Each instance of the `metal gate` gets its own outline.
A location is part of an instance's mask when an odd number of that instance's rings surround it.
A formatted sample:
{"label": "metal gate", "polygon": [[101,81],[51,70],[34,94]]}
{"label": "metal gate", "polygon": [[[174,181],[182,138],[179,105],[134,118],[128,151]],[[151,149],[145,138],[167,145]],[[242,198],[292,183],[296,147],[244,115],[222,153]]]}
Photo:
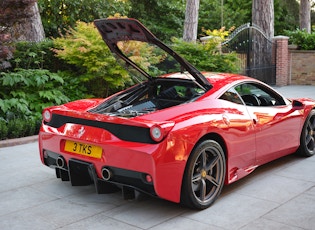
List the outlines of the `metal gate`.
{"label": "metal gate", "polygon": [[247,23],[237,28],[228,38],[228,40],[222,43],[222,52],[225,53],[232,52],[236,52],[240,60],[240,73],[257,79],[271,85],[276,85],[276,44],[265,35],[261,29],[257,26]]}

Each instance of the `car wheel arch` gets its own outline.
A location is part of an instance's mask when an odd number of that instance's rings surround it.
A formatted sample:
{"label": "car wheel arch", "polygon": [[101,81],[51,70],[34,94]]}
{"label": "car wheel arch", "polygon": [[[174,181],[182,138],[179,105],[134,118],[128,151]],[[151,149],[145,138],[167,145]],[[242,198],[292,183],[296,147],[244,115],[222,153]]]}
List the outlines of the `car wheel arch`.
{"label": "car wheel arch", "polygon": [[196,142],[190,152],[186,161],[186,165],[188,160],[190,156],[190,155],[198,145],[202,142],[206,140],[212,140],[218,142],[221,146],[224,152],[225,157],[226,161],[227,164],[228,160],[228,152],[226,143],[223,137],[217,133],[211,132],[213,133],[208,133],[201,137]]}
{"label": "car wheel arch", "polygon": [[[303,125],[300,137],[300,145],[296,152],[297,154],[302,156],[307,157],[313,156],[315,154],[314,145],[314,134],[315,136],[314,124],[309,124],[311,119],[313,120],[310,122],[314,123],[315,111],[314,107],[307,115],[307,116]],[[306,143],[305,143],[307,138],[312,145],[312,149],[309,149]],[[309,138],[306,137],[308,136]]]}
{"label": "car wheel arch", "polygon": [[[221,175],[224,177],[221,177],[222,182],[221,186],[218,186],[218,190],[214,189],[219,191],[219,195],[222,188],[222,185],[225,184],[227,172],[227,167],[226,169],[227,161],[227,150],[225,142],[223,138],[223,137],[216,133],[208,133],[199,139],[194,146],[186,162],[185,171],[182,178],[181,188],[180,203],[188,207],[200,209],[203,209],[210,206],[214,201],[214,200],[217,199],[218,194],[211,203],[204,206],[191,201],[189,197],[188,199],[186,198],[191,196],[186,192],[192,189],[187,187],[187,177],[186,173],[190,174],[189,172],[192,168],[195,163],[191,164],[198,158],[195,159],[196,155],[196,153],[198,153],[200,148],[204,148],[205,146],[209,144],[213,146],[218,146],[213,148],[221,149],[223,155],[224,155],[222,159],[224,163],[221,164],[226,165],[222,167],[225,172]],[[210,198],[211,200],[214,198]],[[196,166],[199,167],[201,166]]]}
{"label": "car wheel arch", "polygon": [[219,143],[223,149],[223,150],[225,154],[226,159],[226,161],[228,156],[227,152],[227,148],[226,143],[223,137],[220,135],[216,133],[209,133],[205,135],[199,139],[197,143],[196,143],[194,148],[200,143],[206,140],[213,140]]}

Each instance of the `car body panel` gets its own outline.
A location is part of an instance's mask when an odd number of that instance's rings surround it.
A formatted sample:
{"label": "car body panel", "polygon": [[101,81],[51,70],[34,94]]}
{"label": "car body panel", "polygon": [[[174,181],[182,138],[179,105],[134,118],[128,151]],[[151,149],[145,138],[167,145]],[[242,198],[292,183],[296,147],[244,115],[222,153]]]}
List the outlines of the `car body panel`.
{"label": "car body panel", "polygon": [[299,144],[300,140],[300,133],[296,132],[296,130],[300,130],[303,124],[303,111],[291,111],[292,107],[291,104],[287,106],[281,106],[274,108],[268,108],[268,111],[264,108],[249,108],[250,113],[255,121],[256,145],[260,147],[256,151],[256,155],[257,165],[263,164],[273,158],[277,158],[284,154],[290,149],[294,151]]}
{"label": "car body panel", "polygon": [[94,23],[97,28],[102,36],[104,41],[113,53],[117,55],[127,63],[135,68],[144,75],[151,80],[152,77],[141,68],[140,68],[130,59],[123,54],[119,48],[120,47],[116,44],[120,41],[126,41],[130,40],[146,42],[151,43],[157,46],[168,53],[170,55],[187,71],[195,78],[197,82],[207,89],[209,89],[212,87],[206,79],[199,70],[198,70],[175,52],[159,40],[138,21],[134,19],[122,18],[112,18],[110,19],[103,19],[95,20]]}

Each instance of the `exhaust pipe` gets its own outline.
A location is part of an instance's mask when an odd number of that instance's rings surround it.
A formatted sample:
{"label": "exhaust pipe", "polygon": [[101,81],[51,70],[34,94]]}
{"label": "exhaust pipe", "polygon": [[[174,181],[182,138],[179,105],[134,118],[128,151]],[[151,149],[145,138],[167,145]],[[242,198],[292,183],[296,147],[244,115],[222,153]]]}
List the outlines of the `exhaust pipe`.
{"label": "exhaust pipe", "polygon": [[56,160],[56,165],[60,168],[64,168],[65,164],[65,159],[61,156],[59,156]]}
{"label": "exhaust pipe", "polygon": [[109,169],[105,167],[102,169],[102,178],[106,181],[110,180],[110,179],[113,175],[110,169]]}

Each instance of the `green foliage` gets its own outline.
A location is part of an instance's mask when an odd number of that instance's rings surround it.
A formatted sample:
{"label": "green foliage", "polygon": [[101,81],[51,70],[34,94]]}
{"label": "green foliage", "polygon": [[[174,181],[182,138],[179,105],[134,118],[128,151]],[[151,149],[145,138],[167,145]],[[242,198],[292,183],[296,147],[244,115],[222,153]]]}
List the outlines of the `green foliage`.
{"label": "green foliage", "polygon": [[284,31],[287,30],[294,30],[299,27],[299,5],[298,1],[294,0],[275,0],[274,3],[274,14],[275,20],[274,18],[275,23],[274,24],[275,34],[278,35],[283,35]]}
{"label": "green foliage", "polygon": [[64,80],[58,74],[52,73],[47,70],[33,69],[19,69],[14,72],[2,72],[0,76],[0,84],[3,89],[0,93],[0,117],[6,118],[8,114],[14,114],[16,118],[24,118],[33,117],[40,118],[42,110],[46,107],[51,105],[64,103],[69,101],[69,98],[66,96],[63,88]]}
{"label": "green foliage", "polygon": [[[60,104],[67,102],[70,100],[64,93],[68,93],[67,88],[63,88],[66,84],[63,78],[57,74],[43,69],[17,69],[13,72],[0,72],[0,85],[2,89],[0,93],[0,139],[23,137],[36,134],[39,129],[41,117],[41,113],[43,109],[49,106]],[[78,97],[76,93],[72,94]]]}
{"label": "green foliage", "polygon": [[223,9],[221,3],[223,2],[219,0],[214,1],[212,0],[204,0],[200,1],[199,18],[198,24],[200,28],[199,29],[200,32],[204,28],[209,28],[211,29],[224,27],[229,28],[234,26],[237,27],[241,25],[251,21],[251,13],[252,1],[244,0],[224,0]]}
{"label": "green foliage", "polygon": [[[64,60],[68,63],[75,65],[81,74],[80,78],[88,89],[91,94],[97,97],[104,97],[116,91],[130,82],[128,73],[118,64],[99,34],[95,27],[91,23],[78,22],[75,29],[71,29],[67,35],[54,39],[55,46],[60,48],[54,50],[58,57]],[[204,44],[196,43],[185,43],[178,39],[174,39],[174,48],[196,67],[202,70],[229,72],[237,72],[236,64],[237,59],[235,54],[230,54],[222,55],[217,48],[222,40],[210,40]],[[135,56],[127,49],[128,56],[141,66],[147,66],[148,58]],[[132,46],[140,51],[134,53],[141,53],[140,50],[146,48],[138,43],[128,43],[127,47]],[[223,31],[212,31],[212,33],[220,33],[224,37],[229,33]],[[124,49],[124,45],[120,48]]]}
{"label": "green foliage", "polygon": [[[223,0],[225,1],[217,0],[216,1],[210,0],[204,0],[200,1],[199,16],[199,32],[204,28],[218,28],[223,27],[229,28],[234,26],[238,27],[244,24],[252,21],[252,1],[244,0]],[[299,26],[299,5],[298,1],[294,0],[274,0],[274,27],[276,35],[281,35],[284,30],[293,30]],[[221,4],[223,1],[223,9]]]}
{"label": "green foliage", "polygon": [[169,42],[172,37],[182,37],[183,33],[183,26],[185,13],[185,9],[186,1],[170,0],[167,1],[163,0],[129,0],[131,7],[128,16],[135,18],[142,22],[150,31],[163,41]]}
{"label": "green foliage", "polygon": [[113,92],[117,91],[117,88],[124,86],[124,83],[129,81],[127,72],[118,64],[98,32],[92,23],[77,22],[75,29],[71,29],[67,35],[54,39],[54,44],[58,47],[55,51],[58,57],[66,61],[67,63],[75,65],[79,71],[81,79],[89,90],[91,94],[97,97],[104,97]]}
{"label": "green foliage", "polygon": [[125,0],[75,0],[77,1],[69,0],[38,0],[38,3],[41,15],[42,22],[45,30],[46,36],[51,37],[58,37],[60,33],[65,34],[69,28],[73,28],[78,20],[85,22],[91,22],[99,18],[106,18],[110,15],[114,15],[115,13],[119,13],[122,15],[126,15],[130,7],[129,5],[129,1]]}
{"label": "green foliage", "polygon": [[[96,19],[101,18],[105,18],[116,13],[138,19],[163,41],[170,41],[171,37],[182,37],[186,1],[171,0],[167,1],[163,0],[81,0],[74,1],[70,0],[38,0],[41,16],[45,31],[47,37],[59,37],[61,32],[64,35],[69,28],[73,28],[78,20],[85,22],[91,22]],[[204,28],[219,28],[224,26],[228,28],[233,26],[237,27],[246,23],[251,22],[252,14],[252,1],[244,0],[201,0],[199,10],[199,32]],[[299,26],[299,3],[295,0],[274,0],[275,35],[281,34],[285,30],[293,30]]]}
{"label": "green foliage", "polygon": [[58,76],[59,76],[63,78],[64,82],[62,86],[64,94],[72,101],[79,99],[86,98],[90,98],[94,96],[94,95],[91,94],[91,90],[89,93],[88,91],[84,83],[85,82],[80,81],[80,79],[75,72],[67,71],[59,71],[57,72]]}
{"label": "green foliage", "polygon": [[[0,140],[10,138],[15,138],[37,134],[40,126],[41,116],[42,109],[48,106],[64,103],[73,100],[84,97],[86,90],[75,76],[71,76],[68,72],[63,72],[53,73],[48,70],[42,69],[25,69],[17,68],[14,70],[0,73],[0,86],[2,90],[0,92]],[[17,64],[26,67],[43,67],[42,63],[45,58],[46,52],[40,59],[37,54],[43,54],[42,49],[39,48],[35,50],[32,48],[37,47],[34,42],[30,44],[24,43],[19,43],[18,48],[23,47],[29,47],[32,49],[18,49],[16,53],[18,53],[14,60],[21,58],[21,62],[17,62]],[[27,55],[29,53],[32,55]]]}
{"label": "green foliage", "polygon": [[87,22],[91,22],[99,18],[106,18],[117,13],[121,15],[126,15],[139,20],[144,24],[155,34],[162,40],[166,40],[169,41],[172,36],[181,37],[184,19],[185,5],[186,1],[168,0],[170,1],[152,0],[79,0],[75,1],[69,0],[38,0],[38,3],[41,15],[42,22],[44,27],[46,36],[51,37],[57,37],[61,34],[65,34],[69,28],[74,28],[77,21]]}
{"label": "green foliage", "polygon": [[63,80],[63,88],[70,100],[74,100],[85,97],[85,92],[87,91],[83,84],[77,76],[78,69],[73,65],[67,63],[63,60],[57,57],[56,56],[54,51],[54,43],[50,38],[40,42],[27,42],[23,41],[15,43],[15,48],[14,57],[10,60],[13,67],[9,70],[14,73],[18,69],[46,69],[53,73],[57,73]]}
{"label": "green foliage", "polygon": [[173,39],[174,44],[173,49],[185,58],[189,62],[194,65],[198,69],[203,71],[222,72],[238,72],[237,61],[238,61],[237,57],[235,53],[223,54],[220,53],[220,49],[219,44],[221,43],[216,40],[209,40],[204,43],[198,43],[200,42],[193,43],[185,42],[179,39]]}
{"label": "green foliage", "polygon": [[0,140],[6,139],[8,134],[8,129],[6,120],[4,120],[4,119],[0,117]]}
{"label": "green foliage", "polygon": [[17,68],[30,69],[47,69],[52,72],[56,72],[60,70],[66,70],[73,69],[73,66],[67,64],[62,60],[57,58],[53,52],[54,44],[51,39],[46,39],[40,42],[30,42],[22,41],[14,43],[15,48],[14,57],[10,61],[12,66],[11,71]]}
{"label": "green foliage", "polygon": [[30,117],[26,119],[24,118],[18,118],[10,119],[7,121],[3,119],[0,118],[0,140],[15,138],[34,135],[38,133],[39,129],[40,123],[38,120],[33,117]]}
{"label": "green foliage", "polygon": [[16,138],[25,136],[25,132],[26,124],[27,124],[25,119],[18,118],[18,119],[9,120],[8,125],[7,123],[8,131],[8,138]]}
{"label": "green foliage", "polygon": [[294,44],[298,46],[298,49],[305,50],[315,50],[315,34],[314,32],[310,33],[308,33],[304,30],[296,29],[298,30],[292,31],[284,31],[285,33],[285,35],[289,36],[290,39],[289,40],[291,44]]}

